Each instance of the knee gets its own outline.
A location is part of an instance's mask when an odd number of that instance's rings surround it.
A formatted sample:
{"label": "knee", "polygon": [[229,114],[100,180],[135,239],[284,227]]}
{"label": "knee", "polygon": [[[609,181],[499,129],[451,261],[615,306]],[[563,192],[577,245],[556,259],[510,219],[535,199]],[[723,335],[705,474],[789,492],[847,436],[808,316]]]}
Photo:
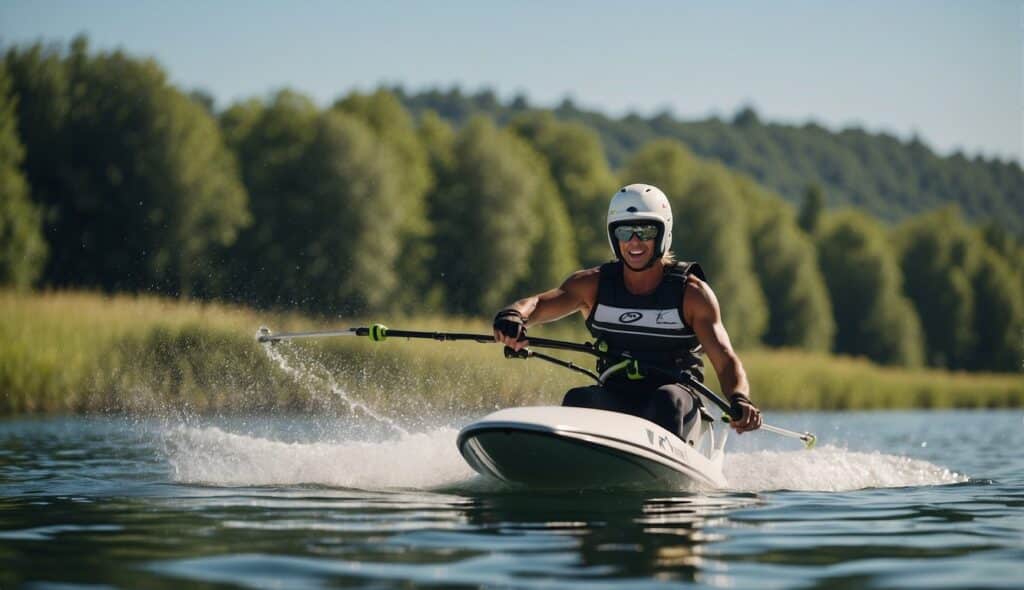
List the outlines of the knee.
{"label": "knee", "polygon": [[562,400],[562,406],[575,407],[588,407],[591,405],[592,391],[592,387],[579,387],[568,390]]}
{"label": "knee", "polygon": [[652,394],[649,402],[654,415],[674,421],[680,421],[687,413],[691,408],[692,401],[690,396],[676,387],[668,386],[655,390]]}

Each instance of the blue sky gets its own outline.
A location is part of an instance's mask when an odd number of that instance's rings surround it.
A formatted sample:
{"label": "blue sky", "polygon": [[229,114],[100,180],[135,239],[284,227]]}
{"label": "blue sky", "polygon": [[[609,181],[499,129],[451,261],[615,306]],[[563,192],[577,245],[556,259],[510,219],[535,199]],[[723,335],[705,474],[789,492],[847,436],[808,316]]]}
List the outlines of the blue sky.
{"label": "blue sky", "polygon": [[676,2],[640,0],[631,2],[592,1],[438,2],[217,1],[1,0],[0,5],[0,44],[68,40],[77,33],[88,33],[94,48],[116,48],[156,58],[180,87],[206,89],[223,105],[289,85],[326,104],[351,90],[400,83],[410,90],[457,85],[472,92],[488,86],[505,98],[521,92],[540,105],[553,105],[568,95],[580,105],[618,116],[632,110],[647,115],[666,109],[680,117],[728,116],[747,103],[768,120],[798,123],[813,120],[834,129],[855,125],[908,138],[915,133],[943,155],[955,150],[1021,160],[1024,155],[1024,4],[1019,0]]}

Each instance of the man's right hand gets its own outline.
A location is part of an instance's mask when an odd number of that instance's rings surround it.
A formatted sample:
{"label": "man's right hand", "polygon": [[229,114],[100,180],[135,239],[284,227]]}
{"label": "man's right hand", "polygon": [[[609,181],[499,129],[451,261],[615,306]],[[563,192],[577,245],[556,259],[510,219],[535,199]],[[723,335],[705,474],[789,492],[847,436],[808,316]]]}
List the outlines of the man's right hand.
{"label": "man's right hand", "polygon": [[528,345],[528,341],[525,338],[526,332],[525,319],[521,313],[514,309],[508,308],[498,312],[493,321],[493,326],[495,341],[503,344],[517,351]]}
{"label": "man's right hand", "polygon": [[731,417],[730,426],[740,434],[747,431],[755,430],[761,427],[763,422],[760,410],[751,401],[748,395],[740,393],[736,393],[730,396],[731,407],[729,412]]}

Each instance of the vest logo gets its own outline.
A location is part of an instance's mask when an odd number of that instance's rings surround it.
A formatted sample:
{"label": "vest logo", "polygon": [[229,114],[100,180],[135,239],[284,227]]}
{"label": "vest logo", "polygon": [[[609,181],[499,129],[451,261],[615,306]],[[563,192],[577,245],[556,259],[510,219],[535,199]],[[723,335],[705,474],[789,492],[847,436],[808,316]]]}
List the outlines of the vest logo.
{"label": "vest logo", "polygon": [[619,317],[619,321],[623,323],[634,323],[642,319],[643,315],[642,313],[633,311],[623,313]]}

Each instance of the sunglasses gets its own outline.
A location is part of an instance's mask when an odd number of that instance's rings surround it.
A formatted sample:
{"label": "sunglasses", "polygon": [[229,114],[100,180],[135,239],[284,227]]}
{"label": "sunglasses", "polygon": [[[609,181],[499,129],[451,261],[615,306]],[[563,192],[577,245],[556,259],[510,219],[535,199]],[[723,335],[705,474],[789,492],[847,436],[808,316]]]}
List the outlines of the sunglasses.
{"label": "sunglasses", "polygon": [[657,225],[620,225],[613,228],[613,233],[616,239],[622,242],[628,242],[634,234],[642,241],[654,240],[658,236],[659,228]]}

